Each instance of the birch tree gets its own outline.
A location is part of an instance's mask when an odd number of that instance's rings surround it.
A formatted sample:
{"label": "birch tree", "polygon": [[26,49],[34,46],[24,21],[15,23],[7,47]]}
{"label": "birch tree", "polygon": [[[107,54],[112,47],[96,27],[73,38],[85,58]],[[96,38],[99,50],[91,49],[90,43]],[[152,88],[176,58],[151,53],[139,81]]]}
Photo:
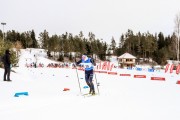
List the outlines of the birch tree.
{"label": "birch tree", "polygon": [[180,11],[176,16],[174,21],[175,23],[175,30],[177,45],[176,43],[177,57],[177,61],[179,61],[179,46],[180,32]]}

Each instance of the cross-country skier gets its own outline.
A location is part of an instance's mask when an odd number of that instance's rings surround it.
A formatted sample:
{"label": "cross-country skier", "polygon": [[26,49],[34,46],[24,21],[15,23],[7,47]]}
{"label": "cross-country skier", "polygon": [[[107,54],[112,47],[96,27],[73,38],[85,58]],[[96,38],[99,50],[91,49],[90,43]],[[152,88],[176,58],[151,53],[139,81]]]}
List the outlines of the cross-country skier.
{"label": "cross-country skier", "polygon": [[80,65],[85,68],[85,80],[90,89],[89,94],[95,95],[95,90],[93,82],[93,70],[95,63],[93,59],[88,57],[87,54],[83,54],[82,57],[83,58],[79,61],[75,63],[78,65]]}

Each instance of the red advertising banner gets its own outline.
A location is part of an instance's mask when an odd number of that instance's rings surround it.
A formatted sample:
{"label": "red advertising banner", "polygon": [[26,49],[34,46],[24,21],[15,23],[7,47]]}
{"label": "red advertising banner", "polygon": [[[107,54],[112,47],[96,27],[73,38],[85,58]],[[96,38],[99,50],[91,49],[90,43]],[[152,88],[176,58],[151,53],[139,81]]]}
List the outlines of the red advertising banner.
{"label": "red advertising banner", "polygon": [[151,77],[151,80],[160,80],[165,81],[165,78],[163,77]]}
{"label": "red advertising banner", "polygon": [[117,75],[117,72],[108,72],[108,74],[115,75]]}
{"label": "red advertising banner", "polygon": [[131,76],[131,74],[120,74],[120,76]]}
{"label": "red advertising banner", "polygon": [[107,73],[107,71],[99,71],[99,73]]}
{"label": "red advertising banner", "polygon": [[146,78],[146,75],[134,75],[134,78]]}

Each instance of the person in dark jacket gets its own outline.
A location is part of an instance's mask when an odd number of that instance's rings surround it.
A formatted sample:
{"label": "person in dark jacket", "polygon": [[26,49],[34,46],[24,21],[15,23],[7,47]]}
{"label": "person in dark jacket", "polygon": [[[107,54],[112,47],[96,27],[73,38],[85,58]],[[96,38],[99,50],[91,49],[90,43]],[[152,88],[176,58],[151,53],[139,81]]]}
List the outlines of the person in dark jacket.
{"label": "person in dark jacket", "polygon": [[75,63],[78,65],[79,65],[79,64],[85,68],[85,80],[90,89],[89,94],[95,95],[93,94],[95,94],[95,90],[93,82],[93,70],[95,63],[93,59],[88,57],[87,58],[87,54],[83,54],[82,57],[83,58],[79,61]]}
{"label": "person in dark jacket", "polygon": [[[10,71],[11,67],[10,56],[10,52],[11,51],[7,50],[6,49],[5,54],[3,57],[4,69],[4,81],[11,81],[10,78]],[[7,78],[7,79],[6,80],[6,78]]]}

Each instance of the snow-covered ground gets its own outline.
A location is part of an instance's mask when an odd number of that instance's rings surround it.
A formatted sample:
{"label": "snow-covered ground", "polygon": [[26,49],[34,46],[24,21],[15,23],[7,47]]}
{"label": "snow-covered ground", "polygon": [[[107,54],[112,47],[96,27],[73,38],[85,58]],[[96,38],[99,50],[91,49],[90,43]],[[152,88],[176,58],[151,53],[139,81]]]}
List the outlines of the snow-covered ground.
{"label": "snow-covered ground", "polygon": [[[46,54],[42,51],[34,49],[30,50],[21,50],[21,55],[18,68],[13,68],[17,73],[11,72],[11,76],[12,82],[4,82],[2,78],[4,70],[0,68],[0,116],[1,120],[90,120],[95,119],[104,120],[102,119],[111,120],[179,120],[180,116],[180,84],[176,84],[180,77],[174,73],[165,73],[162,71],[149,72],[145,70],[141,71],[120,69],[112,69],[119,75],[109,75],[105,73],[96,73],[97,83],[100,83],[99,89],[100,95],[89,97],[85,97],[81,96],[77,76],[76,69],[66,68],[28,68],[24,67],[27,62],[40,62],[46,64],[54,62],[46,59]],[[79,78],[82,93],[87,93],[89,89],[84,88],[86,85],[84,79],[84,72],[79,70],[78,71]],[[28,96],[22,95],[18,97],[14,97],[15,93],[19,93],[21,92],[28,92]],[[164,77],[166,81],[155,80],[151,80],[151,77]],[[145,75],[147,78],[134,78],[134,75]],[[94,78],[94,83],[96,87],[96,93],[98,93],[95,76]],[[120,76],[120,74],[129,74],[132,76]],[[63,91],[65,88],[69,88],[69,91]],[[37,58],[35,60],[34,54]]]}

